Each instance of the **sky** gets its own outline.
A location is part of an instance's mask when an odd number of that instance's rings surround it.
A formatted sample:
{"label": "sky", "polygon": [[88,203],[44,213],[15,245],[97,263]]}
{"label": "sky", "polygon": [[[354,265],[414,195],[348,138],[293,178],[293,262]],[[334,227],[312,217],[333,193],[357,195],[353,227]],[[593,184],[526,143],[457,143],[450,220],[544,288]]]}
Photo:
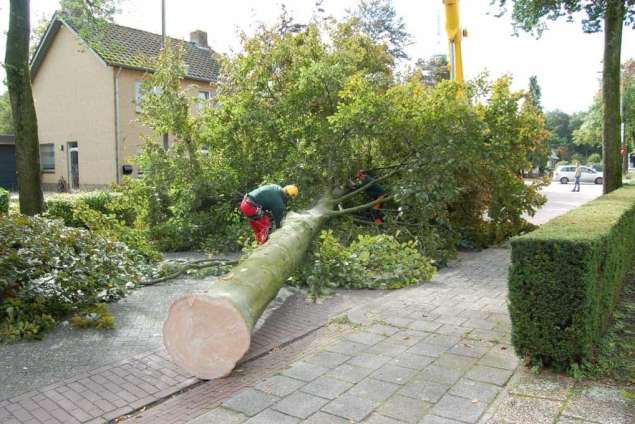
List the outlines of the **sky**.
{"label": "sky", "polygon": [[[489,0],[462,0],[461,5],[461,20],[469,35],[463,42],[465,77],[470,80],[486,70],[495,78],[509,73],[514,79],[514,88],[527,88],[530,76],[536,75],[542,90],[542,103],[546,110],[559,109],[569,113],[587,109],[599,88],[602,66],[603,34],[584,34],[579,23],[569,23],[564,20],[552,22],[540,40],[526,34],[514,37],[509,17],[497,18]],[[273,23],[280,12],[281,0],[166,0],[166,31],[169,36],[188,39],[191,31],[198,29],[208,32],[208,42],[214,50],[224,53],[240,51],[239,29],[252,34],[259,23]],[[413,43],[406,49],[413,60],[447,52],[444,24],[445,19],[442,0],[392,0],[398,15],[404,18],[407,29],[413,36]],[[117,23],[157,33],[161,33],[161,0],[122,0],[120,13],[114,18]],[[314,0],[286,0],[287,9],[300,22],[309,20],[314,7]],[[33,26],[42,16],[50,16],[58,6],[58,0],[31,0],[31,13]],[[324,0],[323,8],[337,19],[343,17],[348,9],[356,7],[357,0]],[[4,60],[8,23],[8,0],[0,3],[0,59]],[[635,58],[635,30],[624,28],[622,59]],[[6,91],[2,85],[0,92]]]}

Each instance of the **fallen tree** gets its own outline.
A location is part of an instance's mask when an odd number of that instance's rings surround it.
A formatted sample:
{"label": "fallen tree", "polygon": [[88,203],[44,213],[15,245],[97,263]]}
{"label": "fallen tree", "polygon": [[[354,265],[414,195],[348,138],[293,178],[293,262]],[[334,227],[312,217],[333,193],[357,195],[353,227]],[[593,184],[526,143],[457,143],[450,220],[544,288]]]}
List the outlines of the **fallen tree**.
{"label": "fallen tree", "polygon": [[267,243],[253,251],[248,257],[233,268],[228,274],[221,278],[205,293],[190,293],[178,299],[171,305],[168,316],[163,328],[163,338],[166,349],[176,363],[199,378],[212,379],[228,375],[249,349],[252,330],[267,306],[275,297],[286,280],[300,265],[311,241],[325,221],[332,217],[365,209],[390,198],[388,197],[347,209],[333,210],[334,206],[367,187],[365,186],[335,200],[329,195],[324,196],[313,208],[297,213],[291,213],[287,216],[281,229],[273,233]]}

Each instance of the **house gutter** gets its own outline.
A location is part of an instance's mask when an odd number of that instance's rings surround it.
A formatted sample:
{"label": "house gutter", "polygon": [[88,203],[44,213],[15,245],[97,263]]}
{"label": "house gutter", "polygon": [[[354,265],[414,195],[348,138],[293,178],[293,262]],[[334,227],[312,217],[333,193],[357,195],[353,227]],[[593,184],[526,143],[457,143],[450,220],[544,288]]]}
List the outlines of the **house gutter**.
{"label": "house gutter", "polygon": [[120,112],[119,89],[119,77],[123,67],[118,67],[117,73],[114,73],[114,101],[115,123],[114,121],[115,129],[115,167],[116,183],[119,184],[120,182],[119,165],[119,151],[120,129]]}

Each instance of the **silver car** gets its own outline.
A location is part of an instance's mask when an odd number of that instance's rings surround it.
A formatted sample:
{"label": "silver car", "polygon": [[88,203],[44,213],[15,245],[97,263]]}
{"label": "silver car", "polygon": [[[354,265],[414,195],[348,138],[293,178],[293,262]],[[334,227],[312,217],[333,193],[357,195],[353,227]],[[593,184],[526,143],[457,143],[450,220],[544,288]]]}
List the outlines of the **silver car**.
{"label": "silver car", "polygon": [[[557,167],[554,176],[554,180],[558,180],[562,184],[566,184],[571,181],[574,182],[575,178],[576,165],[563,165]],[[603,184],[603,173],[595,170],[590,167],[585,166],[581,166],[581,182],[591,182],[597,184]]]}

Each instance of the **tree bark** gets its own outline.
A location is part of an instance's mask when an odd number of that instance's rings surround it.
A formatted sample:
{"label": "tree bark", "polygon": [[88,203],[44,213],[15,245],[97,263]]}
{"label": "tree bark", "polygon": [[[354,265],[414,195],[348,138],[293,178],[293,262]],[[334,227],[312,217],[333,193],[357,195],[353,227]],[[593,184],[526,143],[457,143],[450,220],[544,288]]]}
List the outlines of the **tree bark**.
{"label": "tree bark", "polygon": [[22,214],[33,215],[43,212],[43,197],[41,188],[40,171],[39,146],[37,120],[32,94],[29,60],[30,11],[29,0],[10,0],[10,14],[5,61],[7,85],[9,92],[16,135],[16,162],[20,210]]}
{"label": "tree bark", "polygon": [[625,9],[623,0],[606,0],[605,25],[604,59],[603,68],[603,103],[604,107],[603,124],[603,142],[604,176],[603,193],[608,193],[622,186],[622,167],[620,151],[621,147],[620,130],[620,96],[621,52],[622,32]]}
{"label": "tree bark", "polygon": [[212,379],[228,375],[249,348],[252,330],[260,316],[290,275],[299,267],[311,241],[321,226],[333,213],[334,201],[331,196],[325,196],[314,208],[300,213],[289,213],[282,228],[272,234],[268,242],[258,248],[247,258],[214,284],[207,293],[189,294],[175,301],[170,308],[168,316],[163,328],[163,340],[168,352],[177,364],[201,379]]}

